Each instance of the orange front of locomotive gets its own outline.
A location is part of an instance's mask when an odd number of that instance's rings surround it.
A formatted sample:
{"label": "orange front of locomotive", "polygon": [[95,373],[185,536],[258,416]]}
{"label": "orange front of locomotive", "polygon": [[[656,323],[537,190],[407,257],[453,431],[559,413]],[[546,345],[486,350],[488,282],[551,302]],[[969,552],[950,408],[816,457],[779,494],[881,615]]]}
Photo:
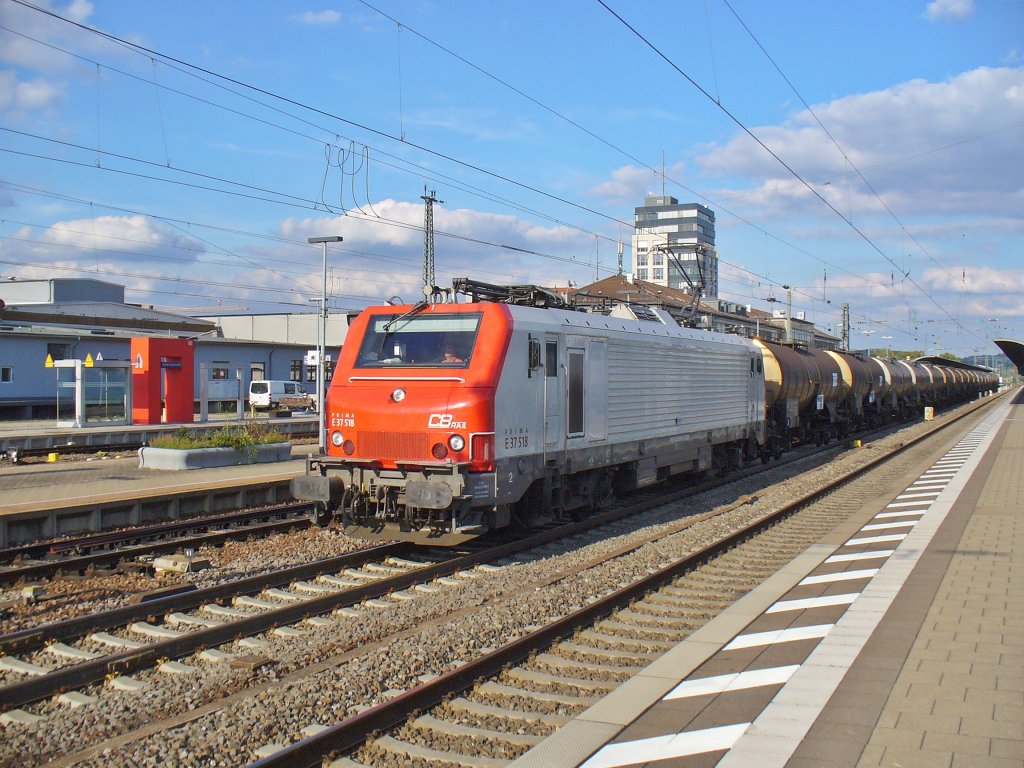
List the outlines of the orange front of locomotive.
{"label": "orange front of locomotive", "polygon": [[513,326],[507,308],[498,304],[436,304],[411,307],[372,307],[360,315],[350,327],[326,400],[327,455],[309,459],[306,476],[292,481],[294,497],[317,502],[317,521],[323,523],[337,514],[353,535],[451,543],[477,535],[489,527],[488,516],[495,504],[494,457],[494,397]]}

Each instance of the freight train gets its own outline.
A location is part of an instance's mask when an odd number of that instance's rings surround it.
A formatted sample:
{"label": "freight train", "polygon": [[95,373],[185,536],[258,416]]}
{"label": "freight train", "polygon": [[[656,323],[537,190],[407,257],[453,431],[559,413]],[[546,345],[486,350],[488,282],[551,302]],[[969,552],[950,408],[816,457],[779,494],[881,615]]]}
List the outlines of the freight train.
{"label": "freight train", "polygon": [[557,296],[532,286],[501,287],[460,279],[455,289],[471,296],[467,302],[368,307],[352,322],[326,397],[326,454],[309,458],[305,474],[291,480],[293,497],[314,502],[314,520],[321,525],[336,517],[356,537],[451,545],[512,525],[533,526],[547,519],[579,519],[613,496],[685,473],[720,473],[752,461],[766,462],[801,442],[828,443],[862,428],[910,417],[929,405],[940,406],[973,398],[998,386],[991,371],[807,349],[684,327],[663,309],[621,303],[605,315],[566,308]]}

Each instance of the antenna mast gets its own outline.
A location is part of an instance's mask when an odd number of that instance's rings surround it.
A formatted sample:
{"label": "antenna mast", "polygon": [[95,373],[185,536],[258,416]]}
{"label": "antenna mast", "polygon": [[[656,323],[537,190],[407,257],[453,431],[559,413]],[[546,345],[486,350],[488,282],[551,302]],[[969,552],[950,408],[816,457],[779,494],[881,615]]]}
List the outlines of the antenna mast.
{"label": "antenna mast", "polygon": [[421,198],[425,204],[424,237],[424,254],[423,285],[424,295],[429,296],[433,294],[436,283],[435,274],[434,247],[433,204],[445,202],[436,199],[436,190],[428,191],[424,185],[424,194]]}

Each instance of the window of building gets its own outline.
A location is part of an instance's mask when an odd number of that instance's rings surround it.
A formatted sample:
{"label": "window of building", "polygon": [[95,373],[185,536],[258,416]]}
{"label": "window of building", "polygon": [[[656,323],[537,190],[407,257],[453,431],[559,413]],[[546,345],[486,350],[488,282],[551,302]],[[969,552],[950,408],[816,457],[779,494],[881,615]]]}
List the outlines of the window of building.
{"label": "window of building", "polygon": [[290,361],[290,374],[289,376],[291,381],[303,381],[303,372],[304,364],[302,359],[294,359]]}
{"label": "window of building", "polygon": [[641,280],[648,280],[648,271],[645,267],[637,270],[637,278]]}
{"label": "window of building", "polygon": [[652,280],[660,280],[664,279],[664,268],[653,268],[653,273]]}
{"label": "window of building", "polygon": [[47,343],[47,354],[53,361],[68,359],[71,357],[71,345],[67,343]]}
{"label": "window of building", "polygon": [[636,260],[638,266],[645,265],[648,263],[648,257],[645,255],[638,255]]}
{"label": "window of building", "polygon": [[664,256],[659,253],[652,257],[653,261],[652,262],[654,266],[664,266]]}
{"label": "window of building", "polygon": [[0,383],[11,383],[13,380],[13,366],[0,366]]}
{"label": "window of building", "polygon": [[260,381],[265,379],[265,366],[263,362],[252,362],[250,365],[250,381]]}
{"label": "window of building", "polygon": [[210,378],[213,380],[227,380],[229,377],[229,363],[226,361],[214,361],[211,366],[210,373]]}

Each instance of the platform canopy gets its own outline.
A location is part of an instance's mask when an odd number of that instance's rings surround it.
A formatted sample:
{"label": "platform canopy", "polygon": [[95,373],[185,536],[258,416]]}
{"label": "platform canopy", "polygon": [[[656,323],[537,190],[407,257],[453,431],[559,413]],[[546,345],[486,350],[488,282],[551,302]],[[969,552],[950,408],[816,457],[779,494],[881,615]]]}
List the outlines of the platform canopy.
{"label": "platform canopy", "polygon": [[1020,374],[1024,375],[1024,341],[1019,340],[1001,339],[995,339],[994,342],[1009,358],[1014,365],[1016,365]]}
{"label": "platform canopy", "polygon": [[946,367],[973,370],[990,371],[991,369],[984,366],[975,365],[958,360],[955,360],[941,356],[922,356],[915,359],[914,362],[946,366]]}

